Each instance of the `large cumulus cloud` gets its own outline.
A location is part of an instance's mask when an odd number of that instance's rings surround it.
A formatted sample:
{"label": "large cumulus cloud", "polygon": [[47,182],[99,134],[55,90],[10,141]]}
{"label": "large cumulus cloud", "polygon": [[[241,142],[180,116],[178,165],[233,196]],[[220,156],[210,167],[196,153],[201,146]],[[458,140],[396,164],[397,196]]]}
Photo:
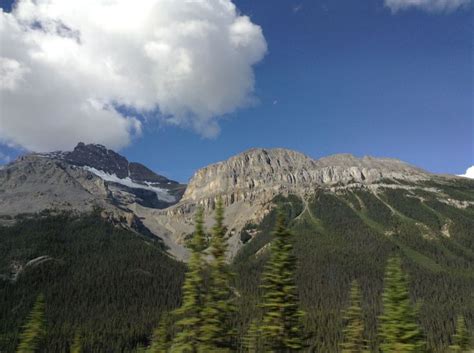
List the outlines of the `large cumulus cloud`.
{"label": "large cumulus cloud", "polygon": [[394,12],[398,12],[396,11],[412,8],[417,8],[431,12],[450,12],[462,7],[469,5],[473,0],[385,0],[385,5],[390,8]]}
{"label": "large cumulus cloud", "polygon": [[146,125],[146,119],[157,117],[165,122],[191,128],[205,136],[215,136],[219,131],[218,118],[250,103],[254,86],[253,65],[263,59],[267,49],[262,30],[246,16],[239,14],[231,0],[82,0],[18,0],[11,14],[0,11],[0,142],[38,151],[70,148],[78,141],[103,143],[113,148],[125,147]]}

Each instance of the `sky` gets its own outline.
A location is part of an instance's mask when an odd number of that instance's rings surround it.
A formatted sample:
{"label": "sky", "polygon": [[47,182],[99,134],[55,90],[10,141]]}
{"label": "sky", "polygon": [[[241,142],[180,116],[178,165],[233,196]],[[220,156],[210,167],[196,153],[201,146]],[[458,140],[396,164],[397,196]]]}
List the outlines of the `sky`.
{"label": "sky", "polygon": [[397,158],[435,173],[464,174],[474,163],[474,24],[474,6],[472,0],[278,0],[179,0],[142,0],[139,7],[134,0],[57,0],[18,0],[12,13],[12,1],[0,1],[0,164],[9,162],[21,153],[73,148],[79,141],[103,144],[118,151],[132,161],[140,162],[172,179],[186,182],[198,168],[223,160],[252,147],[282,147],[297,150],[315,158],[338,153]]}

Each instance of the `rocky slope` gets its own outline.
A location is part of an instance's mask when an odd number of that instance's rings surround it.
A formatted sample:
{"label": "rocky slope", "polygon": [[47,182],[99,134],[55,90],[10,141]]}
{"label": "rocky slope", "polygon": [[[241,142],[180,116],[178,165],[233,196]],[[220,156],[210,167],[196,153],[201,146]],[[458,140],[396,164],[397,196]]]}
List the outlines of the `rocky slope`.
{"label": "rocky slope", "polygon": [[[153,233],[163,239],[171,254],[180,259],[187,259],[186,242],[193,230],[193,213],[199,205],[204,208],[207,225],[211,226],[213,208],[218,197],[222,198],[226,207],[226,219],[230,248],[229,256],[233,257],[243,245],[241,231],[250,224],[257,224],[272,210],[274,197],[278,195],[296,195],[304,201],[312,197],[317,190],[324,189],[335,193],[352,188],[365,188],[375,194],[381,188],[409,189],[420,188],[428,192],[436,192],[436,188],[428,183],[433,180],[442,181],[456,178],[436,176],[395,159],[367,157],[357,158],[348,154],[341,154],[315,160],[301,153],[285,149],[252,149],[223,161],[198,170],[186,187],[157,174],[141,164],[131,163],[124,157],[99,145],[85,145],[81,143],[71,152],[58,152],[47,154],[34,154],[23,157],[0,171],[0,215],[37,212],[47,208],[60,209],[70,209],[81,212],[88,211],[97,206],[113,212],[133,214]],[[457,200],[446,196],[445,201],[467,208],[466,200]]]}
{"label": "rocky slope", "polygon": [[105,217],[115,222],[130,226],[140,223],[139,219],[126,207],[131,204],[137,204],[152,208],[160,208],[167,207],[179,201],[184,190],[184,186],[155,173],[139,163],[129,163],[126,158],[100,145],[86,145],[80,142],[72,152],[57,152],[45,154],[29,154],[0,169],[0,216],[4,220],[19,214],[33,214],[44,210],[71,211],[78,213],[90,212],[95,208],[103,209]]}
{"label": "rocky slope", "polygon": [[285,149],[259,149],[255,148],[224,161],[203,168],[196,172],[190,181],[181,201],[172,207],[151,212],[139,208],[134,211],[144,217],[150,228],[168,236],[168,243],[174,242],[173,246],[179,257],[186,251],[182,245],[192,229],[192,215],[198,205],[203,206],[210,226],[212,222],[211,214],[217,197],[221,197],[227,207],[226,220],[229,229],[230,257],[234,256],[242,246],[240,235],[242,229],[248,224],[260,222],[272,207],[271,200],[277,195],[297,194],[303,199],[307,199],[319,188],[336,188],[383,185],[385,181],[408,184],[431,179],[432,175],[422,170],[395,159],[366,157],[358,158],[348,154],[341,154],[315,160],[301,153]]}
{"label": "rocky slope", "polygon": [[254,199],[259,192],[278,193],[282,191],[302,192],[317,185],[331,185],[355,183],[370,184],[386,179],[410,180],[414,181],[429,178],[427,173],[398,160],[367,157],[359,159],[349,154],[342,154],[314,160],[300,153],[284,149],[252,149],[226,161],[206,167],[198,171],[191,180],[183,197],[183,201],[192,201],[203,200],[214,195],[225,193],[229,204],[239,200]]}

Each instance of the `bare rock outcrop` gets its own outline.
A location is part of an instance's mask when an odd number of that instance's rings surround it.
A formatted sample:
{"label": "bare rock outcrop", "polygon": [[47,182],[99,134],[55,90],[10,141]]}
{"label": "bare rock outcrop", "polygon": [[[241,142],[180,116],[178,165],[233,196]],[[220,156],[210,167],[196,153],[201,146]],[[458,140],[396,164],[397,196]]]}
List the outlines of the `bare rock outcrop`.
{"label": "bare rock outcrop", "polygon": [[355,183],[368,185],[388,179],[404,181],[416,181],[429,178],[429,174],[422,170],[395,159],[366,157],[358,158],[348,154],[336,155],[315,160],[301,153],[285,149],[277,148],[275,149],[252,149],[233,157],[226,161],[210,165],[197,171],[190,181],[180,203],[166,210],[168,214],[184,214],[188,212],[196,205],[200,205],[207,209],[213,209],[217,196],[221,197],[227,206],[239,202],[265,202],[277,195],[292,193],[303,195],[310,193],[317,187],[328,187]]}
{"label": "bare rock outcrop", "polygon": [[229,159],[198,170],[191,179],[182,199],[178,204],[162,210],[155,211],[153,215],[153,227],[167,232],[170,239],[174,239],[175,243],[182,244],[186,234],[192,233],[192,217],[197,206],[203,207],[208,225],[212,225],[212,214],[218,196],[222,199],[226,207],[226,216],[231,258],[242,245],[239,239],[240,230],[248,223],[258,223],[269,211],[271,207],[270,201],[277,195],[297,194],[305,199],[318,188],[331,188],[354,184],[370,186],[382,182],[387,179],[411,182],[422,180],[431,177],[427,172],[394,159],[366,157],[358,158],[348,154],[336,155],[316,160],[301,153],[286,149],[276,148],[274,149],[252,149]]}

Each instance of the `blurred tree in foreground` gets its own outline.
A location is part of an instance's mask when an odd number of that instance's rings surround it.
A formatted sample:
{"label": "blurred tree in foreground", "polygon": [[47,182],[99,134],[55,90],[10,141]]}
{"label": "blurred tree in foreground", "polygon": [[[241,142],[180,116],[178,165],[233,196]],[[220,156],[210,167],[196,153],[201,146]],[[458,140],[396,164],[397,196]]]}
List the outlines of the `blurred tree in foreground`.
{"label": "blurred tree in foreground", "polygon": [[37,298],[32,310],[29,315],[23,331],[20,337],[20,343],[17,349],[17,353],[34,353],[38,347],[39,343],[45,332],[44,312],[45,308],[45,302],[44,297],[41,293]]}

